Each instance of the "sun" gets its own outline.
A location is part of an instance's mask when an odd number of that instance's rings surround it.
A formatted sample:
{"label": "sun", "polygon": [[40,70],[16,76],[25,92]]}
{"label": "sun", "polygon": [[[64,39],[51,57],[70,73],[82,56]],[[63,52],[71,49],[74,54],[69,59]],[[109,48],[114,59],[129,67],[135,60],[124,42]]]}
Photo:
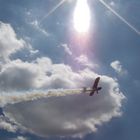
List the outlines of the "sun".
{"label": "sun", "polygon": [[74,10],[73,17],[73,21],[74,27],[77,32],[82,33],[88,32],[88,31],[90,27],[90,17],[91,19],[90,11],[87,1],[88,0],[77,0],[76,6]]}

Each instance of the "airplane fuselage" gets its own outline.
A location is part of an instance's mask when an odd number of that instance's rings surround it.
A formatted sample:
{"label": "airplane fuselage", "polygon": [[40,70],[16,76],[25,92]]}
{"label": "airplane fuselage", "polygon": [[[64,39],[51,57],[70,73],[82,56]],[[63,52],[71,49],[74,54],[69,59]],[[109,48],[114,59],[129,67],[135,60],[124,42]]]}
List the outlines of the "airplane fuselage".
{"label": "airplane fuselage", "polygon": [[98,82],[99,84],[100,77],[97,77],[95,80],[93,85],[92,88],[88,88],[84,87],[83,90],[83,92],[90,92],[89,95],[90,96],[91,96],[96,92],[98,95],[98,91],[102,89],[102,87],[98,87]]}

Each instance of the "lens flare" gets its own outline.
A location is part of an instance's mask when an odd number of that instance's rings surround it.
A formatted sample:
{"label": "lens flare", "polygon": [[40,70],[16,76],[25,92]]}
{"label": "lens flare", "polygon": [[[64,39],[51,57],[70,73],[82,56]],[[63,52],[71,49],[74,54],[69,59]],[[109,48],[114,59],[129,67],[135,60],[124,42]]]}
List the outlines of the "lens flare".
{"label": "lens flare", "polygon": [[90,17],[91,19],[90,11],[87,1],[88,0],[77,0],[76,6],[73,14],[73,21],[75,30],[80,33],[88,32],[90,25]]}

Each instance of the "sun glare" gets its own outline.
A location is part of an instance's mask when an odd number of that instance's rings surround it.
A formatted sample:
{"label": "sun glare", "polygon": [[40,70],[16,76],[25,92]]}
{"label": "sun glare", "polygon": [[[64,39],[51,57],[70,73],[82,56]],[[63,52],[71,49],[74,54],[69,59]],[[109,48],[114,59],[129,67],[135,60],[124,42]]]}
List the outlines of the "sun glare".
{"label": "sun glare", "polygon": [[77,0],[76,6],[74,10],[73,18],[74,28],[75,28],[77,32],[81,33],[88,32],[90,25],[90,10],[88,5],[87,0]]}

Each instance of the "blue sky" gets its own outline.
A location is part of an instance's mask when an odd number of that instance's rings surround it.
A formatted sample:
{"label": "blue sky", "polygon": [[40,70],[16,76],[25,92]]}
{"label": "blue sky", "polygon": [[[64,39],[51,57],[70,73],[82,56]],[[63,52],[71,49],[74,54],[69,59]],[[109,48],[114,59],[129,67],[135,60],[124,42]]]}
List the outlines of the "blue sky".
{"label": "blue sky", "polygon": [[[88,0],[88,4],[90,8],[91,16],[91,25],[89,34],[82,35],[73,29],[73,12],[76,4],[76,0],[69,0],[65,2],[47,17],[45,16],[61,1],[41,0],[15,0],[11,1],[7,0],[0,0],[0,91],[0,139],[5,140],[32,140],[61,139],[72,139],[101,140],[105,139],[124,140],[135,140],[139,139],[140,119],[139,101],[140,97],[139,93],[140,89],[140,77],[139,73],[140,69],[139,63],[140,57],[140,34],[137,33],[108,9],[98,0]],[[138,31],[140,31],[140,2],[137,0],[105,0],[105,2],[121,16]],[[63,97],[58,97],[44,98],[44,92],[53,89],[78,89],[84,86],[90,86],[96,76],[101,76],[101,85],[103,88],[100,95],[93,96],[93,102],[82,94],[78,95],[67,95]],[[40,94],[41,99],[35,98],[33,91],[43,90],[43,95]],[[24,127],[28,130],[25,130],[15,123],[19,123]],[[43,126],[43,122],[48,123],[48,127]],[[98,106],[98,100],[102,104]],[[30,94],[23,94],[28,91]],[[42,117],[45,113],[46,118]],[[55,123],[51,120],[56,119]],[[92,109],[93,105],[97,107]],[[57,92],[51,93],[55,95]],[[32,114],[40,114],[36,116]],[[14,119],[13,123],[10,119]],[[81,107],[83,104],[83,110]],[[21,115],[23,119],[19,116]]]}

